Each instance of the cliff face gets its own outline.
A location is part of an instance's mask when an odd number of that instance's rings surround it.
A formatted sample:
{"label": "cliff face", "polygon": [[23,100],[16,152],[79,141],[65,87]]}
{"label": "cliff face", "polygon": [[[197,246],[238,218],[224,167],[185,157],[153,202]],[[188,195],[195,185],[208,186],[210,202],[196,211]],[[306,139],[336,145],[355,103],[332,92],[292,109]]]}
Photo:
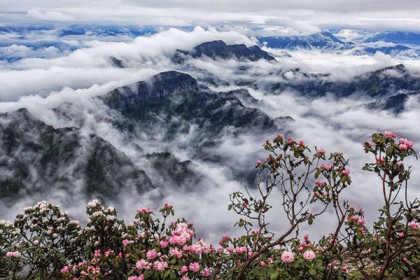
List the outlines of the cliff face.
{"label": "cliff face", "polygon": [[199,87],[197,81],[189,75],[173,71],[161,73],[152,77],[149,81],[143,81],[114,90],[103,97],[105,104],[121,113],[126,119],[123,126],[141,126],[143,130],[148,128],[152,129],[159,127],[161,133],[166,133],[168,139],[174,138],[176,134],[189,129],[194,126],[201,131],[201,135],[206,138],[216,138],[228,127],[238,130],[253,129],[273,131],[277,129],[273,121],[264,113],[258,109],[246,107],[237,96],[250,96],[246,90],[238,90],[227,92],[215,92],[203,87]]}
{"label": "cliff face", "polygon": [[136,190],[141,192],[153,188],[151,181],[144,171],[136,168],[130,160],[121,152],[114,148],[111,144],[99,137],[92,135],[84,136],[78,128],[54,128],[35,118],[24,108],[17,111],[0,114],[0,195],[5,199],[11,200],[28,195],[40,195],[60,191],[66,192],[70,199],[72,194],[82,194],[105,198],[113,198],[122,190],[130,190],[135,186]]}

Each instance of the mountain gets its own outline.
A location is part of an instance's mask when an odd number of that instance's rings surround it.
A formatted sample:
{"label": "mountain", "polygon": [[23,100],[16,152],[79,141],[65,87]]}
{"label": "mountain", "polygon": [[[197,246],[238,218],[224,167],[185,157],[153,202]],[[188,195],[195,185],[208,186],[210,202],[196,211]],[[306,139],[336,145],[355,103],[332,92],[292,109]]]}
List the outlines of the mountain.
{"label": "mountain", "polygon": [[194,58],[207,57],[214,59],[232,59],[256,61],[262,59],[270,61],[275,61],[275,58],[259,48],[258,46],[254,46],[248,47],[243,44],[228,45],[224,42],[220,40],[215,41],[206,42],[199,45],[195,47],[190,51],[177,50],[174,56],[173,60],[178,63],[182,63],[185,58],[189,56]]}
{"label": "mountain", "polygon": [[78,24],[65,27],[59,31],[59,37],[78,36],[82,35],[85,36],[95,36],[106,37],[123,36],[134,37],[150,35],[156,33],[158,29],[151,27],[128,26],[110,25],[102,25]]}
{"label": "mountain", "polygon": [[114,90],[107,94],[104,98],[107,105],[114,109],[117,109],[126,113],[130,110],[129,108],[145,101],[162,98],[172,94],[191,91],[198,91],[198,82],[190,76],[190,75],[174,71],[167,71],[154,76],[148,81],[141,81],[134,84],[121,87]]}
{"label": "mountain", "polygon": [[402,32],[395,31],[391,31],[393,32],[383,32],[370,36],[364,40],[366,43],[373,42],[383,41],[384,42],[391,42],[396,44],[409,45],[420,45],[420,34],[418,33]]}
{"label": "mountain", "polygon": [[142,192],[154,188],[150,179],[143,170],[137,168],[124,154],[113,147],[110,143],[95,135],[83,135],[83,132],[76,128],[54,128],[35,118],[25,108],[17,111],[0,114],[0,177],[0,193],[3,200],[12,200],[28,196],[36,196],[60,192],[66,193],[70,201],[73,193],[76,197],[82,193],[88,197],[116,198],[121,190]]}
{"label": "mountain", "polygon": [[334,50],[340,50],[352,48],[353,44],[351,43],[347,43],[340,40],[330,33],[328,32],[322,32],[309,35],[287,36],[269,36],[257,37],[258,41],[262,44],[268,47],[272,48],[293,50],[296,49],[311,49]]}
{"label": "mountain", "polygon": [[[273,121],[264,113],[257,109],[244,106],[236,95],[241,94],[246,95],[247,90],[240,90],[225,92],[215,92],[203,86],[199,86],[197,81],[188,74],[174,71],[167,71],[153,76],[147,81],[140,81],[134,84],[115,89],[101,98],[109,107],[118,111],[134,125],[139,125],[146,129],[160,127],[167,139],[173,139],[178,131],[188,132],[193,126],[212,138],[221,134],[225,128],[230,127],[237,131],[253,128],[263,130],[273,130],[277,129]],[[126,126],[127,121],[123,121]]]}
{"label": "mountain", "polygon": [[397,65],[383,68],[356,76],[348,81],[333,81],[329,79],[329,75],[319,75],[302,73],[299,69],[295,69],[288,71],[288,75],[300,77],[297,79],[286,79],[283,74],[283,81],[271,84],[265,88],[271,93],[278,94],[286,90],[293,91],[301,95],[313,98],[325,97],[328,93],[338,98],[348,97],[365,99],[374,102],[368,107],[372,109],[379,109],[390,110],[398,113],[402,111],[404,107],[404,103],[410,95],[416,95],[420,94],[420,78],[410,73],[402,63]]}
{"label": "mountain", "polygon": [[401,45],[395,45],[391,46],[375,46],[377,47],[366,46],[362,48],[358,49],[356,49],[353,53],[357,55],[362,54],[369,54],[371,55],[376,53],[377,52],[381,52],[388,55],[393,56],[408,56],[414,58],[419,56],[420,52],[419,50],[417,50]]}
{"label": "mountain", "polygon": [[160,143],[161,147],[166,147],[188,151],[189,159],[221,164],[232,171],[234,178],[251,183],[255,180],[252,163],[244,163],[240,167],[231,156],[221,149],[226,136],[233,139],[246,135],[252,137],[256,135],[273,135],[278,132],[281,126],[282,132],[286,130],[286,124],[292,119],[286,118],[281,118],[274,120],[257,108],[250,107],[258,101],[253,98],[246,89],[223,92],[215,92],[201,85],[188,74],[172,71],[157,74],[146,81],[140,81],[134,84],[116,89],[101,97],[105,104],[119,113],[122,117],[114,123],[115,127],[131,138]]}

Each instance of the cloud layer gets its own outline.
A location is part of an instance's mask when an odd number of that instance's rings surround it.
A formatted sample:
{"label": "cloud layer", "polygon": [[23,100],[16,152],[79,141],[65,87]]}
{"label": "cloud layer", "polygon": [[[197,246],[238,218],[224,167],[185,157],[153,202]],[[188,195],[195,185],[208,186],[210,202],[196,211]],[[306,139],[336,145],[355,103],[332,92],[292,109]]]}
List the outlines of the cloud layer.
{"label": "cloud layer", "polygon": [[[144,25],[175,26],[182,26],[216,24],[222,25],[227,23],[269,25],[286,25],[309,32],[317,27],[345,26],[350,27],[396,30],[420,30],[418,15],[420,8],[419,2],[414,0],[393,1],[389,0],[372,0],[368,1],[358,0],[353,1],[343,0],[334,0],[312,1],[308,0],[296,1],[278,1],[268,0],[262,1],[252,0],[246,1],[246,6],[241,0],[226,1],[216,0],[195,1],[191,0],[153,1],[112,0],[108,1],[40,1],[27,0],[0,4],[0,8],[5,16],[5,21],[31,21],[64,22],[128,23]],[[22,18],[22,12],[27,14],[26,19]],[[13,12],[20,16],[13,16]]]}
{"label": "cloud layer", "polygon": [[[230,84],[221,86],[213,85],[212,89],[222,91],[245,87],[258,102],[249,105],[260,109],[273,118],[289,116],[295,119],[291,126],[281,127],[287,131],[291,131],[294,138],[303,140],[310,145],[316,145],[330,151],[343,151],[350,160],[353,182],[345,196],[356,206],[368,206],[367,212],[370,219],[376,217],[379,206],[378,178],[361,171],[362,163],[369,160],[363,152],[361,143],[367,140],[370,134],[376,131],[393,130],[413,140],[416,146],[420,146],[419,101],[414,99],[409,101],[407,110],[398,116],[385,112],[370,111],[360,106],[363,100],[345,99],[338,100],[329,96],[314,100],[304,99],[291,92],[283,92],[279,95],[273,95],[257,88],[238,85],[240,81],[257,81],[261,86],[280,79],[282,73],[287,73],[292,69],[300,68],[302,72],[318,74],[331,73],[330,81],[348,80],[356,75],[383,67],[403,63],[414,73],[419,71],[420,63],[415,60],[401,60],[382,54],[371,56],[354,56],[349,53],[325,53],[317,51],[292,51],[289,57],[284,57],[277,50],[266,49],[277,57],[278,62],[239,62],[235,60],[225,60],[192,59],[181,65],[173,64],[170,57],[176,49],[188,50],[202,42],[219,39],[229,44],[237,43],[254,44],[253,40],[236,31],[220,31],[198,27],[190,31],[170,29],[151,36],[137,38],[127,42],[91,42],[88,48],[82,48],[62,57],[47,59],[24,59],[9,65],[0,71],[0,113],[26,107],[38,118],[56,127],[79,126],[86,134],[94,133],[104,138],[126,154],[137,164],[143,166],[133,145],[138,144],[150,152],[168,149],[183,160],[191,155],[191,148],[185,145],[191,135],[183,135],[171,142],[159,142],[143,139],[138,143],[128,142],[126,135],[119,134],[109,121],[109,112],[93,97],[102,95],[117,87],[146,79],[159,72],[169,70],[182,70],[205,82],[205,78],[211,76]],[[204,229],[199,233],[216,241],[221,232],[230,230],[236,216],[226,213],[229,193],[242,188],[241,182],[235,181],[228,167],[220,166],[197,160],[197,168],[210,177],[207,185],[198,185],[196,191],[188,193],[168,188],[163,198],[160,193],[150,193],[144,196],[122,195],[123,204],[117,206],[126,218],[132,217],[136,207],[156,206],[165,201],[171,202],[182,216],[194,219],[198,229]],[[253,167],[255,161],[265,154],[260,152],[261,143],[274,135],[255,135],[251,132],[236,138],[226,133],[217,152],[236,159],[233,164]],[[64,103],[74,104],[71,119],[60,118],[51,111]],[[420,170],[414,170],[409,193],[411,197],[419,197]],[[316,223],[315,228],[307,230],[317,235],[317,229],[328,227],[328,219]],[[127,67],[118,69],[111,61],[111,56],[120,59]],[[298,81],[302,76],[287,74],[286,78]],[[272,223],[275,229],[281,228],[281,221]],[[8,218],[13,216],[16,208],[7,213]],[[67,209],[84,207],[66,205]],[[418,163],[413,162],[414,167],[418,167]],[[24,206],[22,201],[17,207]]]}

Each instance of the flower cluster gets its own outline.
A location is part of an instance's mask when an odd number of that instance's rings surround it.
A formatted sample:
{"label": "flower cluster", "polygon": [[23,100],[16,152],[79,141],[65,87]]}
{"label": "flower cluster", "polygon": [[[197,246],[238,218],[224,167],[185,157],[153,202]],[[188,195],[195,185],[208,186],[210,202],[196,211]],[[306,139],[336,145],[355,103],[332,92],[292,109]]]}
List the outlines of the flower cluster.
{"label": "flower cluster", "polygon": [[[0,220],[0,278],[15,279],[19,276],[30,279],[128,279],[133,280],[156,279],[297,279],[382,279],[386,276],[395,279],[416,279],[420,277],[420,253],[418,245],[420,234],[420,201],[397,201],[399,192],[406,187],[411,168],[403,163],[404,159],[415,154],[413,143],[403,137],[396,141],[397,135],[389,131],[372,135],[372,141],[364,143],[365,152],[373,154],[375,161],[365,165],[364,169],[376,173],[381,179],[384,204],[379,217],[373,224],[373,230],[367,225],[363,209],[356,210],[340,198],[340,194],[351,182],[348,162],[341,153],[331,153],[328,157],[324,149],[316,149],[313,154],[303,140],[296,141],[281,134],[263,145],[270,155],[263,161],[256,162],[259,170],[258,196],[239,192],[232,194],[229,208],[241,216],[236,224],[243,233],[233,238],[225,234],[221,238],[217,247],[201,239],[197,239],[194,224],[182,218],[175,220],[173,206],[167,203],[159,210],[161,218],[157,218],[151,208],[138,208],[133,221],[128,224],[119,219],[115,207],[104,207],[97,199],[87,203],[86,212],[89,216],[84,227],[57,206],[44,201],[23,210],[13,222]],[[311,240],[308,235],[300,236],[299,227],[304,223],[312,224],[316,218],[328,210],[332,211],[337,218],[336,227],[331,233],[326,233],[319,241]],[[268,202],[275,193],[281,195],[276,202],[282,205],[286,217],[282,233],[272,230],[266,214],[273,208]]]}

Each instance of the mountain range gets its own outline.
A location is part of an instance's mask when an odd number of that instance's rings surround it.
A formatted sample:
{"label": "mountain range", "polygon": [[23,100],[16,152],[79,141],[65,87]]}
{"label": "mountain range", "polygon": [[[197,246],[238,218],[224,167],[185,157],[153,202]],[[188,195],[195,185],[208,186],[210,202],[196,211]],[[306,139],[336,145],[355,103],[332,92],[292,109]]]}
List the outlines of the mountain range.
{"label": "mountain range", "polygon": [[[274,57],[257,46],[228,45],[222,41],[211,41],[199,45],[188,51],[177,50],[171,59],[184,68],[185,72],[170,70],[159,73],[147,79],[116,88],[93,99],[101,104],[112,118],[107,123],[130,145],[138,144],[137,153],[129,156],[120,148],[98,135],[88,133],[81,127],[54,127],[36,118],[25,108],[15,111],[0,114],[0,173],[4,174],[0,179],[2,202],[11,203],[22,197],[42,197],[52,192],[63,193],[70,198],[82,194],[88,197],[97,197],[107,200],[116,199],[121,192],[143,193],[152,190],[161,190],[166,184],[176,188],[194,188],[203,181],[212,179],[196,167],[202,162],[224,166],[229,169],[234,179],[251,186],[256,178],[252,163],[240,163],[223,149],[224,141],[259,135],[274,135],[280,131],[289,131],[293,120],[289,115],[274,119],[262,110],[260,100],[256,99],[247,88],[253,88],[264,91],[266,95],[278,96],[287,91],[306,98],[315,99],[331,94],[337,99],[350,98],[363,101],[360,105],[370,110],[387,110],[397,114],[404,111],[406,102],[412,96],[419,98],[420,78],[409,71],[401,64],[380,69],[356,76],[346,81],[332,81],[329,75],[306,73],[296,67],[275,75],[277,81],[262,84],[257,77],[236,82],[236,89],[223,90],[211,89],[206,78],[194,78],[195,69],[185,66],[189,60],[211,59],[221,61],[232,58],[243,64],[243,71],[247,71],[248,64],[260,60],[273,64],[278,63]],[[60,118],[72,118],[70,111],[75,110],[71,105],[54,108],[55,114]],[[325,34],[330,43],[346,47],[350,45]],[[220,79],[211,81],[224,87],[230,82]],[[303,43],[297,39],[289,42],[287,48]],[[150,143],[157,143],[158,149],[149,149]],[[183,159],[175,155],[183,150]],[[125,67],[121,64],[114,67]]]}

